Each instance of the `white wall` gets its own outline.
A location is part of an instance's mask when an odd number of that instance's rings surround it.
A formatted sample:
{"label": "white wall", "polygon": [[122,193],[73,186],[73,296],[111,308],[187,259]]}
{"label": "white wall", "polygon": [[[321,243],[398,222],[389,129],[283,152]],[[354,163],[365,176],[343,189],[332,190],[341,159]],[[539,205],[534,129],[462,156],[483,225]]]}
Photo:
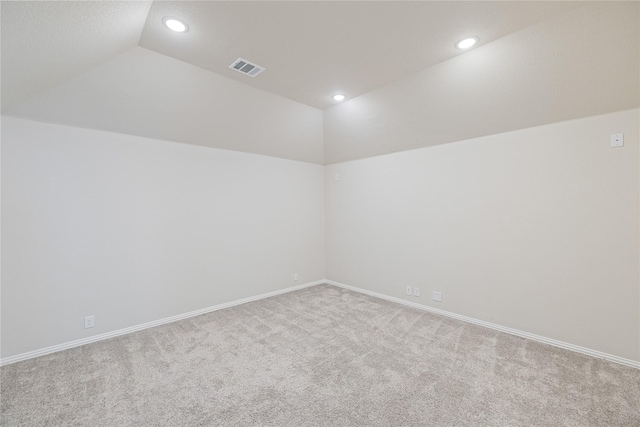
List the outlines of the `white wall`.
{"label": "white wall", "polygon": [[[639,205],[639,109],[634,109],[431,147],[326,166],[326,279],[385,294],[640,362]],[[609,147],[610,133],[625,132],[625,147],[613,149]],[[421,297],[405,296],[404,285],[421,287]],[[431,291],[443,291],[443,303],[431,302]]]}
{"label": "white wall", "polygon": [[[640,360],[639,207],[639,110],[635,109],[383,156],[322,167],[302,162],[2,117],[2,358],[326,277],[336,281],[634,360]],[[625,132],[625,148],[610,149],[609,134]],[[421,298],[404,296],[405,284],[422,288]],[[96,315],[96,328],[84,330],[83,316]],[[443,303],[430,302],[431,290],[443,291]],[[294,283],[290,274],[300,272],[300,280]]]}
{"label": "white wall", "polygon": [[[2,117],[2,358],[230,301],[324,278],[324,184],[323,167],[308,163],[103,132]],[[96,315],[96,328],[84,329],[83,318],[87,315]],[[292,281],[292,272],[300,273],[299,282]]]}

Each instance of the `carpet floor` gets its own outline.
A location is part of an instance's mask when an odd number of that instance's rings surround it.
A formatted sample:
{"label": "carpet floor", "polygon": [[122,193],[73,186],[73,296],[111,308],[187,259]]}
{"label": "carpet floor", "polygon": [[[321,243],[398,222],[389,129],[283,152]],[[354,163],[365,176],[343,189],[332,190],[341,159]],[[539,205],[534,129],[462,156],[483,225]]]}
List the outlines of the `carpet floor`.
{"label": "carpet floor", "polygon": [[634,369],[327,285],[320,285],[2,367],[0,371],[1,387],[1,425],[11,426],[459,426],[640,426],[640,370]]}

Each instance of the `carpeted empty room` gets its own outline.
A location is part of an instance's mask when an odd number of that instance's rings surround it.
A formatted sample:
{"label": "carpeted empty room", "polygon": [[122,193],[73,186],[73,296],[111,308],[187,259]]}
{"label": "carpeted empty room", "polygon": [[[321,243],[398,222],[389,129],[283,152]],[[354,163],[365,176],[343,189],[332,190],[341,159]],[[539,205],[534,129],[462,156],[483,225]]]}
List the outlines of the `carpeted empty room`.
{"label": "carpeted empty room", "polygon": [[12,426],[429,426],[640,427],[640,1],[193,1],[189,0],[47,1],[0,0],[1,201],[0,208],[0,426]]}
{"label": "carpeted empty room", "polygon": [[637,426],[640,418],[640,370],[536,342],[332,286],[320,285],[199,316],[3,367],[3,425],[167,425],[284,425],[291,426],[336,425],[342,426],[391,425],[589,426],[596,425]]}

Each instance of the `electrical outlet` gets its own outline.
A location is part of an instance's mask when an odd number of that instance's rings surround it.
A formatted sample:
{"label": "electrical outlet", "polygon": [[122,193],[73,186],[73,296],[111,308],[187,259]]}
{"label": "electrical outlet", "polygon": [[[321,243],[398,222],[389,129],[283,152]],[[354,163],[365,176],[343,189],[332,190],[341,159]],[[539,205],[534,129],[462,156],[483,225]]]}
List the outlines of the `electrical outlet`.
{"label": "electrical outlet", "polygon": [[410,286],[406,286],[406,294],[408,295],[412,295],[412,287]]}
{"label": "electrical outlet", "polygon": [[334,180],[337,181],[341,180],[340,179],[340,177],[339,173],[336,173],[334,176]]}
{"label": "electrical outlet", "polygon": [[413,295],[417,297],[421,296],[420,295],[420,289],[416,287],[414,287],[414,290]]}
{"label": "electrical outlet", "polygon": [[442,300],[442,292],[434,291],[432,297],[434,301],[441,302]]}
{"label": "electrical outlet", "polygon": [[84,320],[85,329],[87,328],[91,328],[95,326],[95,318],[92,314],[91,316],[86,316]]}
{"label": "electrical outlet", "polygon": [[299,277],[298,273],[294,273],[293,275],[293,279],[294,281],[298,281]]}

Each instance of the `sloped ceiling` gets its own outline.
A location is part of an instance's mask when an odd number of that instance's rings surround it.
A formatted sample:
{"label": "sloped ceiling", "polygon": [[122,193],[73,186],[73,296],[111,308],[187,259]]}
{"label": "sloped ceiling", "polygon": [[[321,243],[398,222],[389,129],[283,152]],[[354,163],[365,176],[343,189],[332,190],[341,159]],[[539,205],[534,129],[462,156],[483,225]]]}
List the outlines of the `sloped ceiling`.
{"label": "sloped ceiling", "polygon": [[578,118],[639,107],[640,98],[640,31],[638,2],[614,3],[594,2],[588,6],[534,25],[380,88],[324,111],[325,163],[333,163],[451,142]]}
{"label": "sloped ceiling", "polygon": [[[592,2],[167,2],[1,2],[2,12],[2,113],[37,120],[256,153],[316,163],[340,161],[451,141],[592,114],[638,106],[638,2],[596,2],[603,18],[581,20],[581,16],[593,14]],[[254,80],[226,68],[239,56],[268,68]],[[160,24],[164,15],[185,19],[191,28],[184,34],[172,33]],[[467,53],[454,48],[454,43],[465,35],[479,35],[481,44]],[[483,113],[462,118],[458,107],[469,105]],[[349,100],[336,106],[330,98],[337,90],[345,93]],[[426,125],[425,114],[430,115],[433,126]],[[529,117],[530,110],[544,113]],[[563,32],[553,29],[565,25]]]}
{"label": "sloped ceiling", "polygon": [[173,141],[273,156],[323,164],[322,111],[248,86],[167,56],[139,47],[134,48],[23,103],[12,111],[16,115],[51,122]]}
{"label": "sloped ceiling", "polygon": [[[458,40],[470,35],[478,36],[484,44],[550,17],[580,7],[578,2],[526,2],[360,1],[322,1],[300,2],[275,1],[255,2],[201,2],[161,1],[153,3],[140,40],[141,46],[317,108],[324,109],[336,104],[331,95],[339,91],[352,98],[463,53],[454,46]],[[256,78],[248,78],[228,68],[239,56],[265,67],[267,71]],[[164,16],[178,17],[190,24],[189,32],[177,37],[161,25]]]}
{"label": "sloped ceiling", "polygon": [[0,5],[2,17],[1,23],[2,87],[2,109],[3,113],[27,99],[107,60],[137,45],[151,5],[151,1],[72,1],[68,2],[26,1],[2,1]]}

